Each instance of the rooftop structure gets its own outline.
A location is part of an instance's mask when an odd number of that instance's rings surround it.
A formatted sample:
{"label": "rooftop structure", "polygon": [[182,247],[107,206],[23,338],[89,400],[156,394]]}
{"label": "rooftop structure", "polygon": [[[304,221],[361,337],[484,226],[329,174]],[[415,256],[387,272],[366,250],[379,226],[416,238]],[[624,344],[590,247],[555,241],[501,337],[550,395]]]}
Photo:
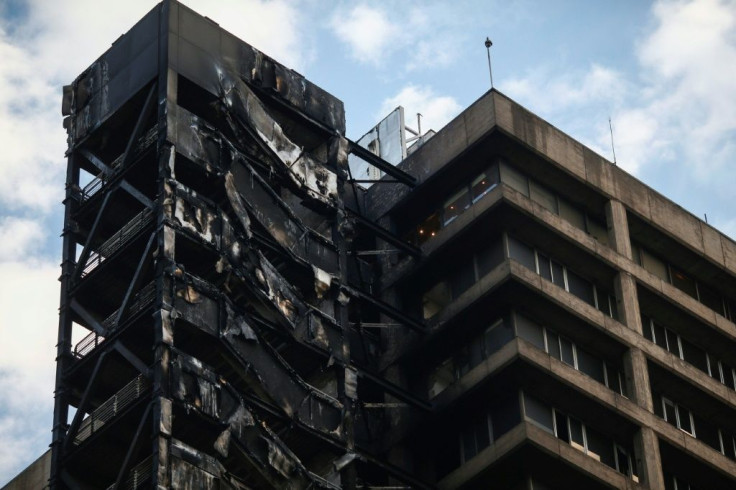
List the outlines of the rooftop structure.
{"label": "rooftop structure", "polygon": [[[343,104],[336,98],[174,0],[160,3],[64,91],[63,111],[69,138],[56,392],[50,477],[50,488],[386,488],[633,489],[734,488],[736,477],[736,243],[495,90],[489,91],[440,131],[408,148],[402,110],[383,121],[395,146],[382,147],[371,131],[357,144],[346,139]],[[87,333],[73,346],[72,332]]]}

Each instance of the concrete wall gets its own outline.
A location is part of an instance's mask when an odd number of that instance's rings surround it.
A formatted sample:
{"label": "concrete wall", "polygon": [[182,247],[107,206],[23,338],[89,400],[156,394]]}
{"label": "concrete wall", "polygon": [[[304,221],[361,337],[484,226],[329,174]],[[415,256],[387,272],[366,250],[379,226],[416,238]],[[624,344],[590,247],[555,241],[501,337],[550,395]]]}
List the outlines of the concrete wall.
{"label": "concrete wall", "polygon": [[39,490],[49,488],[48,481],[50,475],[51,457],[51,451],[49,450],[31,464],[0,490]]}

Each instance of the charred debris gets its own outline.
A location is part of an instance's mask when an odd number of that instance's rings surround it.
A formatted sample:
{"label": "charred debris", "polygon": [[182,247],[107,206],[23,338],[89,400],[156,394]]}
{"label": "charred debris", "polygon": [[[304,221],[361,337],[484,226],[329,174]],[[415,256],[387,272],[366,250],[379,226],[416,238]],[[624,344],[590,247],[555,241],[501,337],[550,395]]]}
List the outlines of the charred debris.
{"label": "charred debris", "polygon": [[[63,91],[63,115],[68,138],[62,285],[52,452],[51,488],[419,488],[428,487],[388,453],[382,439],[397,418],[428,411],[428,403],[411,394],[386,372],[381,356],[391,335],[422,335],[422,322],[408,316],[377,294],[379,262],[394,253],[419,255],[419,251],[362,214],[363,189],[355,185],[346,162],[351,153],[378,167],[400,185],[412,187],[414,179],[345,138],[344,106],[338,99],[177,2],[166,0],[149,13]],[[81,332],[87,333],[81,341],[71,342]]]}

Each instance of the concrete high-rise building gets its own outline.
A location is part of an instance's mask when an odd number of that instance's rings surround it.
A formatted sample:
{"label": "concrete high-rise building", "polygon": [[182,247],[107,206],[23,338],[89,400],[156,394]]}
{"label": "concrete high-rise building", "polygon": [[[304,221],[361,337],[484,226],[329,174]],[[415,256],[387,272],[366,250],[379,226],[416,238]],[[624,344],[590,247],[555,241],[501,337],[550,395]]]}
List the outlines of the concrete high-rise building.
{"label": "concrete high-rise building", "polygon": [[[406,137],[402,111],[364,138],[365,148],[345,138],[344,106],[338,99],[174,0],[159,4],[65,90],[63,110],[69,139],[57,376],[50,478],[50,488],[281,488],[736,489],[736,243],[494,89],[489,91],[432,137]],[[402,160],[395,166],[385,160],[388,150]],[[376,169],[354,177],[354,165]],[[89,333],[77,344],[70,339],[79,331]]]}

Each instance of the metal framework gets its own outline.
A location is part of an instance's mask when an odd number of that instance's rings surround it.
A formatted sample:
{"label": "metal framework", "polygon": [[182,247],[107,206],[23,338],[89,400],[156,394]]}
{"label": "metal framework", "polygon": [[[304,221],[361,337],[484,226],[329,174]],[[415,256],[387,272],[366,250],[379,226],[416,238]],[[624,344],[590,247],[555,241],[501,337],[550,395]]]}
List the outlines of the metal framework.
{"label": "metal framework", "polygon": [[[414,179],[344,138],[344,107],[337,99],[173,0],[158,5],[64,91],[63,109],[69,140],[51,478],[51,488],[335,488],[380,487],[399,482],[417,489],[428,486],[387,460],[376,445],[385,426],[380,406],[409,407],[426,412],[430,406],[382,376],[371,353],[377,341],[370,327],[408,328],[421,333],[424,326],[374,295],[370,260],[392,248],[417,256],[421,253],[346,205],[347,153],[355,153],[403,184],[414,185]],[[80,332],[88,332],[75,346],[71,338]]]}

